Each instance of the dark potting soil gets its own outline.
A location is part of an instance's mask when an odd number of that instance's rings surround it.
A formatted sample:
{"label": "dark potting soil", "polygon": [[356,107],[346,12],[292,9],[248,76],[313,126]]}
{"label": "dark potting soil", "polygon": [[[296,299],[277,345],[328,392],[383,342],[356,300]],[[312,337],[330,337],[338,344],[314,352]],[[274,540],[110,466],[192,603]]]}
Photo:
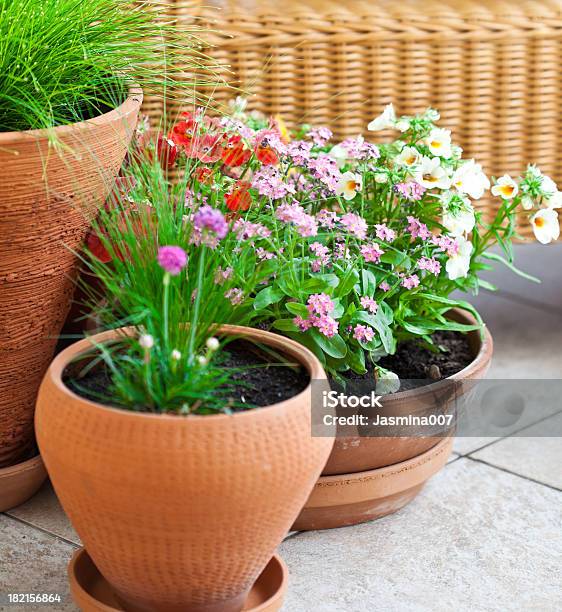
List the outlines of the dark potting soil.
{"label": "dark potting soil", "polygon": [[[380,359],[378,365],[397,374],[401,382],[400,390],[402,391],[427,385],[448,377],[460,371],[472,362],[474,358],[466,335],[455,331],[437,331],[432,336],[436,346],[440,348],[440,352],[434,352],[415,340],[410,340],[399,344],[396,353]],[[366,366],[368,370],[367,374],[360,375],[350,371],[343,374],[343,378],[357,384],[367,383],[374,380],[374,365],[367,360]]]}
{"label": "dark potting soil", "polygon": [[[299,364],[283,360],[283,356],[269,356],[251,343],[238,340],[227,345],[224,351],[222,365],[233,370],[232,378],[233,384],[231,395],[234,402],[246,404],[253,407],[261,407],[271,405],[288,399],[303,391],[309,383],[310,379],[308,372]],[[101,365],[76,381],[68,369],[63,375],[64,382],[76,394],[94,401],[99,401],[99,394],[106,394],[110,381],[108,371]]]}

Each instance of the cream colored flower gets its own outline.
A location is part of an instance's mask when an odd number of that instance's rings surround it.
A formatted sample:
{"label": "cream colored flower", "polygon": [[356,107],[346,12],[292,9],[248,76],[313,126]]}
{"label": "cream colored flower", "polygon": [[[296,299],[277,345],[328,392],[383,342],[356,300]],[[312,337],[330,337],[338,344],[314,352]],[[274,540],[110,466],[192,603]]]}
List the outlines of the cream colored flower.
{"label": "cream colored flower", "polygon": [[404,146],[401,151],[395,159],[395,163],[400,166],[409,167],[416,165],[419,161],[421,156],[416,147]]}
{"label": "cream colored flower", "polygon": [[548,208],[553,209],[561,208],[562,206],[562,192],[558,191],[556,191],[549,199],[548,197],[546,204]]}
{"label": "cream colored flower", "polygon": [[342,196],[346,200],[352,200],[362,188],[362,176],[349,171],[343,174],[339,180],[336,190],[336,194]]}
{"label": "cream colored flower", "polygon": [[531,222],[536,239],[543,244],[547,244],[558,239],[560,235],[560,228],[558,218],[558,213],[553,209],[541,209],[531,218]]}
{"label": "cream colored flower", "polygon": [[443,205],[443,215],[442,224],[452,235],[457,236],[471,232],[475,224],[475,214],[474,209],[470,201],[464,196],[452,192],[448,192],[442,197]]}
{"label": "cream colored flower", "polygon": [[330,151],[330,155],[336,160],[339,170],[346,164],[348,157],[348,153],[346,149],[342,146],[338,144],[333,147]]}
{"label": "cream colored flower", "polygon": [[416,181],[428,189],[437,188],[444,189],[448,189],[452,183],[444,168],[441,167],[441,162],[438,157],[430,158],[423,156],[418,165],[414,176]]}
{"label": "cream colored flower", "polygon": [[144,334],[139,337],[139,343],[142,348],[146,350],[150,350],[154,345],[154,339],[151,335],[147,334]]}
{"label": "cream colored flower", "polygon": [[461,193],[467,194],[474,199],[480,199],[486,190],[490,188],[490,181],[483,171],[481,165],[476,163],[474,160],[470,160],[458,167],[452,178],[452,185]]}
{"label": "cream colored flower", "polygon": [[467,240],[462,236],[456,238],[458,246],[458,251],[456,254],[449,258],[446,264],[446,271],[450,280],[455,280],[459,278],[467,277],[470,266],[472,252],[473,248],[472,243]]}
{"label": "cream colored flower", "polygon": [[387,129],[392,129],[395,127],[396,117],[395,111],[392,102],[384,108],[383,113],[371,121],[368,125],[368,131],[379,131]]}
{"label": "cream colored flower", "polygon": [[521,204],[523,209],[526,210],[531,210],[534,206],[534,202],[531,196],[527,195],[524,195],[521,200]]}
{"label": "cream colored flower", "polygon": [[451,134],[450,130],[439,128],[433,128],[426,139],[426,144],[433,155],[445,158],[449,158],[452,152],[451,145]]}
{"label": "cream colored flower", "polygon": [[507,199],[512,199],[517,195],[518,191],[518,185],[509,175],[505,174],[497,180],[497,184],[493,186],[491,191],[494,196],[498,196]]}
{"label": "cream colored flower", "polygon": [[397,120],[395,124],[396,129],[403,133],[407,131],[410,127],[410,120],[404,117],[402,118]]}

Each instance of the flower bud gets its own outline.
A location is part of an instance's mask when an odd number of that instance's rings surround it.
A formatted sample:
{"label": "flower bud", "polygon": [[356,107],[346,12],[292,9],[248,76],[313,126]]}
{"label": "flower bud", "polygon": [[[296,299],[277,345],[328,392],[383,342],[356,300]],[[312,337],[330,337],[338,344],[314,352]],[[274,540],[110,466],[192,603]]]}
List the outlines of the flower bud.
{"label": "flower bud", "polygon": [[217,351],[219,347],[219,343],[218,339],[214,337],[210,337],[209,339],[208,337],[206,344],[207,348],[211,351]]}
{"label": "flower bud", "polygon": [[139,343],[142,348],[146,350],[150,350],[154,345],[154,339],[151,335],[147,334],[144,334],[139,337]]}

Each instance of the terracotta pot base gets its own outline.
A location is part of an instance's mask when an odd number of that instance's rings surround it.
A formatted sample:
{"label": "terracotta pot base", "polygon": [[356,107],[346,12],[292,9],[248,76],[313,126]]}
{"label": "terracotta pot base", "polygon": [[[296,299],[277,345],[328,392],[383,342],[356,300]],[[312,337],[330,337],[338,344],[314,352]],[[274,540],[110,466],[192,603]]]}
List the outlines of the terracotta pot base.
{"label": "terracotta pot base", "polygon": [[[72,597],[76,603],[83,612],[108,612],[129,610],[120,605],[109,584],[100,573],[85,549],[81,548],[75,552],[68,566],[68,572]],[[241,610],[245,612],[275,612],[281,609],[287,587],[288,571],[286,565],[278,555],[274,555],[252,587]],[[221,608],[214,606],[212,612],[220,612]],[[191,610],[185,609],[185,612],[191,612]]]}
{"label": "terracotta pot base", "polygon": [[327,529],[353,525],[369,521],[396,512],[407,504],[419,493],[426,481],[445,465],[452,449],[453,438],[449,436],[424,453],[406,461],[377,469],[349,474],[320,477],[304,508],[292,527],[296,531]]}
{"label": "terracotta pot base", "polygon": [[36,455],[35,457],[12,466],[0,469],[0,512],[3,512],[22,504],[35,494],[47,478],[47,473],[40,455]]}

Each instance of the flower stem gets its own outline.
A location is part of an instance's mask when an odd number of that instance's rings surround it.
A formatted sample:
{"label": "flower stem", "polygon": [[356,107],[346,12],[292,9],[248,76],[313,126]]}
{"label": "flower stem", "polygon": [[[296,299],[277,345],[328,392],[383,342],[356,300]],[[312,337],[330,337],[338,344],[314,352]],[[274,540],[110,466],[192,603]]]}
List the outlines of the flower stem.
{"label": "flower stem", "polygon": [[167,357],[168,353],[169,333],[168,326],[169,328],[169,297],[170,275],[168,272],[165,272],[163,280],[163,329],[164,349],[164,353]]}
{"label": "flower stem", "polygon": [[193,313],[190,324],[190,333],[188,349],[188,358],[191,364],[194,360],[194,351],[198,320],[201,300],[205,258],[205,248],[203,245],[198,264],[198,270],[196,292]]}

